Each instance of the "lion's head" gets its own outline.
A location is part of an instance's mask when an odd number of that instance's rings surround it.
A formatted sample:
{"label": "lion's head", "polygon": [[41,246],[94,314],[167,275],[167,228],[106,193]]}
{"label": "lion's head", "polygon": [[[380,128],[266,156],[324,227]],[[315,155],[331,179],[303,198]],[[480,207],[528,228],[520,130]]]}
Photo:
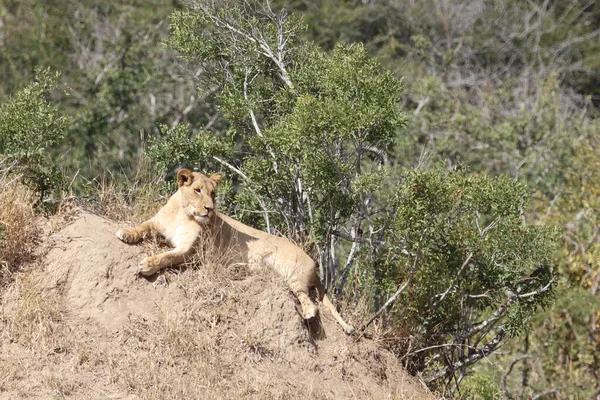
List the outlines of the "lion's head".
{"label": "lion's head", "polygon": [[180,169],[177,174],[177,180],[181,197],[181,204],[186,214],[192,217],[199,223],[206,223],[214,213],[215,205],[214,197],[218,186],[222,179],[222,174],[214,174],[209,177],[197,172],[193,172],[187,169]]}

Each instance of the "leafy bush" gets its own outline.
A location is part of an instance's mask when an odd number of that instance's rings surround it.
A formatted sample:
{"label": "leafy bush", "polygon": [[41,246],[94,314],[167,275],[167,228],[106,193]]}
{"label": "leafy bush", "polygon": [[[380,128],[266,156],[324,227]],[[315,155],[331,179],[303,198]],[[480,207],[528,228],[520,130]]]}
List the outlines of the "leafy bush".
{"label": "leafy bush", "polygon": [[68,119],[58,113],[56,106],[51,103],[49,99],[52,92],[56,87],[58,74],[54,75],[47,70],[39,72],[36,82],[22,89],[5,104],[0,107],[0,155],[3,159],[3,167],[22,175],[25,182],[31,185],[38,192],[40,200],[44,198],[61,185],[62,176],[54,161],[48,155],[50,148],[58,144],[62,139],[68,124]]}
{"label": "leafy bush", "polygon": [[[439,170],[426,172],[409,172],[377,219],[377,234],[367,237],[375,245],[363,248],[353,273],[356,290],[367,296],[380,291],[397,304],[388,315],[388,323],[404,327],[407,350],[403,356],[412,371],[427,371],[425,379],[428,383],[443,377],[463,374],[468,366],[492,353],[509,338],[524,332],[538,307],[550,304],[556,279],[553,258],[556,247],[557,231],[538,226],[524,226],[522,219],[528,193],[525,186],[508,178],[471,175],[459,171],[450,173]],[[366,276],[370,277],[370,285],[361,284]]]}
{"label": "leafy bush", "polygon": [[460,398],[472,400],[499,400],[503,398],[499,387],[493,376],[485,374],[475,374],[477,375],[470,376],[465,379],[460,386]]}

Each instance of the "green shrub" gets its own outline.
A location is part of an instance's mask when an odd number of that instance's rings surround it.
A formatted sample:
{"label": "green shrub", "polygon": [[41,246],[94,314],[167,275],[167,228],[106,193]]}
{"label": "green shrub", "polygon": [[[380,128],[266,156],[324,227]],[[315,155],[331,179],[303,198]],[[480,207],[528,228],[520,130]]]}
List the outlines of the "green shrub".
{"label": "green shrub", "polygon": [[[536,312],[538,307],[550,305],[556,275],[553,259],[558,237],[556,230],[523,224],[522,216],[526,209],[528,192],[526,186],[508,178],[434,170],[426,172],[408,172],[405,179],[400,182],[374,224],[378,233],[368,239],[375,245],[363,247],[352,275],[351,284],[366,297],[375,294],[374,302],[377,309],[384,299],[396,295],[396,307],[390,307],[387,323],[404,328],[407,350],[403,357],[412,371],[426,371],[425,381],[429,382],[460,373],[479,360],[491,354],[509,339],[526,331],[530,319]],[[364,286],[365,276],[369,277],[369,284]]]}
{"label": "green shrub", "polygon": [[500,388],[495,377],[488,374],[479,373],[472,376],[470,376],[464,379],[460,387],[460,396],[459,398],[467,400],[499,400],[503,398]]}
{"label": "green shrub", "polygon": [[58,74],[51,74],[48,70],[39,72],[34,83],[22,89],[7,102],[0,107],[0,154],[3,168],[8,168],[14,173],[21,175],[25,183],[29,184],[37,191],[40,199],[44,199],[62,184],[62,175],[55,162],[48,154],[49,150],[63,139],[68,123],[68,119],[58,113],[57,108],[50,100],[51,93],[56,89]]}

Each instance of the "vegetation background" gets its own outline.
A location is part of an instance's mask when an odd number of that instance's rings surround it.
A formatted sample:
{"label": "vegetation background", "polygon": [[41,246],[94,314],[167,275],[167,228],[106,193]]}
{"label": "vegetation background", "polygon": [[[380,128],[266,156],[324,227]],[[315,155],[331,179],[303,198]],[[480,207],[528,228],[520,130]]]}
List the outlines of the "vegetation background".
{"label": "vegetation background", "polygon": [[[0,7],[0,149],[3,186],[18,178],[32,188],[38,212],[49,212],[66,198],[76,197],[103,207],[108,185],[127,194],[123,207],[133,208],[148,191],[156,199],[173,189],[169,179],[180,165],[227,172],[231,177],[221,196],[221,208],[240,219],[300,243],[319,261],[321,278],[349,310],[368,310],[354,318],[396,352],[411,372],[420,375],[433,387],[464,398],[597,398],[600,394],[599,282],[600,130],[600,6],[596,1],[572,0],[401,0],[250,2],[173,1],[1,0]],[[0,223],[2,284],[26,261],[10,249],[22,242],[10,229],[11,214]],[[19,196],[4,190],[7,203]]]}

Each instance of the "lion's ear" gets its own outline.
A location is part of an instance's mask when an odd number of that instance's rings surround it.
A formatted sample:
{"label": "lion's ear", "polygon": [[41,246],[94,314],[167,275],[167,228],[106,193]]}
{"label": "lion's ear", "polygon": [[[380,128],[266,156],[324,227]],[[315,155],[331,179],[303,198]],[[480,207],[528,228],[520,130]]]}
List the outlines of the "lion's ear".
{"label": "lion's ear", "polygon": [[183,168],[185,169],[180,169],[177,174],[177,182],[179,187],[184,186],[184,185],[188,186],[193,182],[194,178],[193,174],[190,170]]}
{"label": "lion's ear", "polygon": [[222,174],[218,173],[211,175],[210,178],[212,180],[215,182],[217,186],[219,185],[223,178]]}

